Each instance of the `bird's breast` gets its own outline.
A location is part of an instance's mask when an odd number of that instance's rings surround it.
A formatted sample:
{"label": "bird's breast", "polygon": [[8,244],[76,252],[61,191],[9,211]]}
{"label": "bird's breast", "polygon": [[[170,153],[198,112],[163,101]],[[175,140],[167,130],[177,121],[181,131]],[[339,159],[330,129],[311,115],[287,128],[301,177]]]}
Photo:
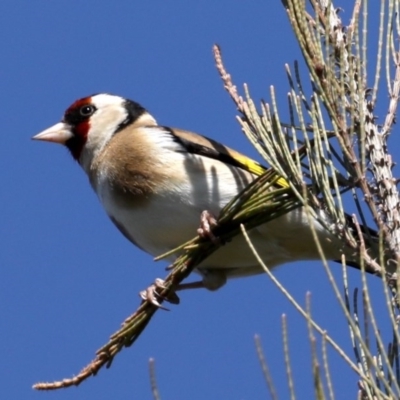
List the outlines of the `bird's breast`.
{"label": "bird's breast", "polygon": [[[201,188],[188,179],[178,184],[171,185],[168,190],[162,190],[146,196],[138,196],[131,193],[122,193],[115,189],[108,178],[99,179],[97,193],[108,215],[121,232],[134,244],[151,255],[156,256],[173,249],[196,236],[200,221],[200,215],[203,210],[207,210],[218,216],[220,210],[236,192],[225,197],[210,190],[210,185]],[[337,259],[340,255],[340,244],[319,224],[315,222],[313,230],[310,226],[310,222],[302,207],[251,230],[250,238],[267,266],[273,268],[282,264],[299,260],[311,260],[320,258],[314,239],[312,230],[316,231],[328,258]],[[201,263],[197,269],[201,271],[224,270],[227,277],[254,275],[263,271],[250,250],[243,236],[239,235],[230,242],[223,246]],[[204,176],[204,182],[208,181]]]}
{"label": "bird's breast", "polygon": [[[113,179],[113,174],[108,170],[99,171],[96,176],[94,187],[107,213],[118,228],[129,240],[147,252],[155,256],[172,249],[196,236],[200,221],[201,212],[206,210],[217,216],[223,206],[245,187],[254,178],[250,175],[224,164],[193,155],[185,155],[177,153],[174,158],[162,170],[165,175],[154,185],[144,182],[144,187],[152,187],[152,190],[140,190],[140,179],[146,180],[145,176],[130,175],[124,186],[119,185],[120,180]],[[129,187],[135,187],[135,190],[128,190]],[[134,184],[128,180],[135,180]]]}

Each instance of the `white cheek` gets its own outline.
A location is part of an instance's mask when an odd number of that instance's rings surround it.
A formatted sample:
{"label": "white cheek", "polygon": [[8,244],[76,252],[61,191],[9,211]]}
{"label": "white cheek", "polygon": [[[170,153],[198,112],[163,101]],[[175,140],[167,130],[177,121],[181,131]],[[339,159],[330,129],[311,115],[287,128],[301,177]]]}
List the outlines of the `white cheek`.
{"label": "white cheek", "polygon": [[105,107],[102,109],[98,109],[94,115],[90,118],[90,127],[86,143],[83,150],[79,161],[84,170],[89,173],[91,164],[96,155],[100,153],[115,133],[117,127],[127,118],[127,113],[123,107]]}

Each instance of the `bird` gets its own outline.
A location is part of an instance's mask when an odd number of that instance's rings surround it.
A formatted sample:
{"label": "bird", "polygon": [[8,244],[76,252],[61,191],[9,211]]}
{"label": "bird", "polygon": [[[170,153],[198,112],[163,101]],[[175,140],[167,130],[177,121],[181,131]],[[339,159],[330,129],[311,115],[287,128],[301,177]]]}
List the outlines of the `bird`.
{"label": "bird", "polygon": [[[153,256],[168,252],[195,236],[201,220],[214,222],[212,216],[216,216],[226,204],[265,171],[266,167],[238,152],[205,136],[186,130],[159,125],[154,117],[139,103],[116,95],[101,93],[81,98],[68,107],[61,121],[37,134],[31,139],[57,143],[65,146],[87,175],[90,183],[110,219],[122,234],[134,245]],[[310,219],[304,207],[299,207],[250,230],[250,238],[269,269],[273,269],[281,265],[302,260],[317,260],[321,258],[314,241],[313,230],[317,233],[327,260],[340,260],[345,253],[347,265],[359,268],[359,254],[345,244],[315,219]],[[195,270],[201,277],[199,281],[182,284],[182,288],[195,288],[202,287],[213,291],[222,287],[229,279],[256,275],[264,272],[249,249],[243,235],[237,235],[198,265]],[[169,260],[173,262],[177,255],[172,255]],[[204,215],[211,216],[208,220]]]}

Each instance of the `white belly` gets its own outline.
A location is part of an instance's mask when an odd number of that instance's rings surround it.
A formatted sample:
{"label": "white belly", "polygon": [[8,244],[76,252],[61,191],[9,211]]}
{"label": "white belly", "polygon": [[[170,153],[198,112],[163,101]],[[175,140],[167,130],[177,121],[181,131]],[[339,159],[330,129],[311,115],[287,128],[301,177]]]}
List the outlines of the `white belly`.
{"label": "white belly", "polygon": [[[202,211],[207,210],[217,216],[221,208],[204,204],[191,204],[178,196],[168,200],[157,197],[150,199],[146,206],[135,208],[125,208],[117,207],[110,196],[103,196],[102,200],[107,212],[112,218],[122,224],[134,243],[151,255],[156,256],[173,249],[196,236],[197,230],[200,225],[200,215]],[[254,229],[249,233],[253,243],[268,267],[272,268],[281,264],[293,261],[319,258],[307,217],[300,208]],[[228,275],[237,276],[249,275],[262,272],[242,235],[238,235],[230,242],[224,245],[199,265],[198,269],[232,269]],[[326,257],[331,258],[340,258],[339,243],[317,223],[316,228],[327,252]],[[174,261],[176,255],[169,260]]]}
{"label": "white belly", "polygon": [[157,187],[155,192],[136,204],[123,206],[116,196],[121,196],[113,191],[112,182],[109,181],[109,174],[107,170],[99,171],[96,180],[95,189],[108,215],[119,223],[138,246],[154,256],[158,255],[174,248],[195,236],[200,223],[200,215],[202,211],[207,210],[217,217],[223,206],[254,179],[254,175],[208,158],[175,151],[169,153],[168,160],[158,168],[163,168],[167,176],[165,182]]}
{"label": "white belly", "polygon": [[[194,167],[187,163],[188,158],[178,154],[176,160],[186,167],[180,169],[187,172],[182,179],[169,182],[169,186],[150,196],[140,206],[124,207],[116,200],[112,188],[107,179],[107,174],[100,175],[97,184],[96,191],[108,215],[132,242],[150,254],[156,256],[171,250],[196,236],[200,221],[200,212],[207,210],[217,217],[222,207],[255,177],[247,173],[242,173],[238,176],[237,168],[230,167],[222,163],[215,164],[204,157],[199,160],[193,156],[194,162],[201,163],[201,169],[198,164]],[[307,217],[303,211],[299,208],[251,231],[251,238],[259,253],[268,267],[272,268],[281,264],[293,261],[319,258]],[[199,265],[198,269],[203,271],[224,270],[226,277],[251,275],[263,272],[243,237],[239,235],[230,242],[224,245]],[[315,227],[319,233],[328,258],[339,259],[340,255],[339,242],[316,222]]]}

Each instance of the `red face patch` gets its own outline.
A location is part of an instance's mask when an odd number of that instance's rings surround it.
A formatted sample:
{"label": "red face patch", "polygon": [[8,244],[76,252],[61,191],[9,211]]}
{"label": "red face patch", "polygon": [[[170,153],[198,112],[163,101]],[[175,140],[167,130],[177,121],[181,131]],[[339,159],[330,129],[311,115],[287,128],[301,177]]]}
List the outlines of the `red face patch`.
{"label": "red face patch", "polygon": [[73,136],[66,144],[74,158],[78,160],[85,145],[90,128],[90,118],[96,110],[96,108],[92,103],[92,96],[76,100],[65,112],[63,121],[69,125],[73,134]]}
{"label": "red face patch", "polygon": [[91,100],[92,98],[90,95],[89,97],[85,97],[75,101],[72,105],[71,104],[67,110],[66,110],[65,114],[73,113],[74,111],[78,109],[82,106],[86,105],[91,104]]}

